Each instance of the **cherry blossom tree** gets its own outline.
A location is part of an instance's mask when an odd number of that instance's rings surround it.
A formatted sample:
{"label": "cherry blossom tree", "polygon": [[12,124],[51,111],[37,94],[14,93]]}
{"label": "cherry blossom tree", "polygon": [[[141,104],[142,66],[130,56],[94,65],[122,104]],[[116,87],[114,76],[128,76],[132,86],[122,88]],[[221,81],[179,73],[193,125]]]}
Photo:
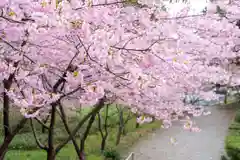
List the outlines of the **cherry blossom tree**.
{"label": "cherry blossom tree", "polygon": [[[179,3],[175,7],[165,3],[165,11],[162,6],[155,7],[139,6],[127,6],[123,1],[89,1],[85,3],[77,0],[48,1],[14,0],[1,0],[0,5],[0,52],[0,79],[3,85],[3,105],[5,140],[0,149],[0,153],[2,160],[7,150],[8,145],[28,119],[36,119],[40,122],[50,116],[50,125],[48,129],[48,146],[44,146],[38,141],[38,146],[48,152],[48,160],[55,159],[56,155],[67,142],[72,140],[80,159],[83,159],[84,151],[78,146],[74,137],[79,129],[88,119],[93,120],[101,108],[106,104],[114,102],[153,116],[163,121],[165,127],[170,126],[172,120],[178,118],[185,111],[198,115],[199,111],[194,110],[193,106],[183,104],[183,94],[196,92],[203,97],[211,98],[217,98],[215,94],[202,92],[203,83],[217,83],[233,85],[239,85],[239,65],[238,61],[239,55],[236,46],[238,39],[239,29],[235,24],[238,5],[236,1],[224,5],[226,13],[221,10],[221,14],[216,11],[223,8],[213,3],[208,2],[209,6],[203,11],[193,7],[193,3]],[[93,110],[71,131],[65,122],[66,116],[62,102],[67,98],[77,99],[82,106],[93,106]],[[61,117],[69,136],[63,143],[54,148],[54,130],[56,113],[59,109]],[[9,131],[9,113],[10,101],[24,116],[15,130]],[[197,131],[189,121],[184,127]]]}

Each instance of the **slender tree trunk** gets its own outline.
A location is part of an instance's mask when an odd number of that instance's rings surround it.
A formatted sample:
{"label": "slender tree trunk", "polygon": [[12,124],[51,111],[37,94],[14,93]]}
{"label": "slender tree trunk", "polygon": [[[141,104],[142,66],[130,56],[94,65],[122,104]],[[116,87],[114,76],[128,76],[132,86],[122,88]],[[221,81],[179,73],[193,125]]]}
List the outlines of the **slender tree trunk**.
{"label": "slender tree trunk", "polygon": [[104,107],[105,97],[101,99],[100,99],[98,103],[94,105],[94,107],[91,112],[90,112],[85,116],[83,118],[72,131],[71,134],[69,134],[68,138],[56,147],[56,153],[60,153],[58,152],[71,140],[73,136],[75,136],[78,131],[89,118],[94,114],[96,115],[100,110]]}
{"label": "slender tree trunk", "polygon": [[[9,98],[6,92],[4,90],[3,95],[3,120],[4,134],[5,138],[10,134],[10,130],[9,119]],[[8,85],[7,82],[4,82],[4,89],[7,89],[8,91],[9,87]]]}
{"label": "slender tree trunk", "polygon": [[[67,117],[63,107],[61,103],[59,103],[59,107],[61,115],[61,118],[65,128],[68,134],[70,135],[71,133],[70,129],[67,122],[67,118],[65,117]],[[81,159],[80,154],[79,156],[80,150],[80,149],[74,136],[72,137],[70,138],[72,138],[72,142],[79,158],[80,159]]]}
{"label": "slender tree trunk", "polygon": [[155,122],[156,118],[155,120],[155,117],[152,117],[152,122],[151,123]]}
{"label": "slender tree trunk", "polygon": [[140,126],[138,122],[136,122],[136,128],[140,128],[138,127]]}
{"label": "slender tree trunk", "polygon": [[[101,116],[99,112],[98,115],[98,119],[99,117],[98,122],[98,126],[102,139],[101,143],[101,147],[100,149],[103,154],[104,149],[105,151],[106,142],[108,135],[108,117],[109,103],[106,107],[105,118],[104,123],[104,132],[102,128]],[[103,133],[106,132],[105,133],[105,134]]]}
{"label": "slender tree trunk", "polygon": [[25,119],[24,117],[15,128],[12,133],[8,134],[5,138],[3,143],[0,147],[0,160],[4,160],[5,155],[8,149],[8,147],[11,142],[17,133],[23,128],[27,121],[26,117]]}
{"label": "slender tree trunk", "polygon": [[50,151],[50,148],[48,151],[47,160],[55,160],[56,158],[56,154],[54,149]]}
{"label": "slender tree trunk", "polygon": [[[45,133],[46,129],[47,128],[43,125],[41,125],[42,127],[42,133]],[[42,122],[45,124],[46,124],[50,116],[48,114],[47,118]]]}
{"label": "slender tree trunk", "polygon": [[123,127],[123,133],[121,133],[125,136],[127,134],[126,127],[125,127],[128,122],[128,121],[132,119],[130,110],[129,113],[127,117],[124,122]]}
{"label": "slender tree trunk", "polygon": [[119,127],[116,141],[116,145],[118,145],[120,142],[121,136],[123,132],[123,122],[124,124],[123,119],[123,113],[122,108],[119,113]]}
{"label": "slender tree trunk", "polygon": [[5,137],[4,141],[0,148],[0,160],[4,160],[5,155],[8,149],[8,147],[11,142],[13,138],[13,137],[14,136],[10,135],[6,137]]}
{"label": "slender tree trunk", "polygon": [[[11,135],[9,120],[9,106],[10,108],[9,98],[6,92],[4,91],[3,94],[3,123],[4,137],[4,141],[0,148],[0,160],[3,160],[9,145],[10,144],[12,140],[15,135]],[[3,80],[3,86],[4,90],[5,90],[9,90],[11,86],[14,76],[12,73],[7,80]]]}
{"label": "slender tree trunk", "polygon": [[224,98],[224,104],[227,104],[228,96],[227,92]]}
{"label": "slender tree trunk", "polygon": [[96,116],[96,113],[94,113],[91,117],[89,121],[86,129],[83,135],[83,136],[80,141],[80,160],[86,160],[85,157],[84,148],[85,150],[84,146],[85,148],[85,141],[87,138],[89,134],[91,128]]}
{"label": "slender tree trunk", "polygon": [[100,149],[103,154],[104,148],[105,150],[105,145],[103,144],[104,142],[103,143],[105,135],[104,134],[102,128],[101,116],[99,112],[98,114],[98,128],[102,139],[101,144],[101,148]]}
{"label": "slender tree trunk", "polygon": [[51,116],[51,120],[50,125],[48,136],[48,145],[47,156],[47,160],[55,160],[56,154],[54,146],[54,128],[55,124],[56,112],[56,105],[58,104],[54,103],[56,104],[52,104]]}
{"label": "slender tree trunk", "polygon": [[102,136],[101,147],[101,152],[103,152],[105,150],[107,137],[108,137],[108,134],[106,134],[103,138]]}
{"label": "slender tree trunk", "polygon": [[109,105],[107,105],[106,108],[105,119],[104,126],[105,134],[102,139],[101,146],[101,151],[103,152],[105,150],[106,142],[108,135],[108,117]]}
{"label": "slender tree trunk", "polygon": [[46,133],[45,132],[45,129],[42,125],[42,129],[40,130],[42,130],[42,134]]}
{"label": "slender tree trunk", "polygon": [[126,128],[124,126],[123,128],[123,133],[122,131],[123,136],[126,136],[127,134]]}
{"label": "slender tree trunk", "polygon": [[[3,93],[3,120],[4,136],[4,141],[0,149],[0,160],[4,160],[2,159],[4,158],[9,145],[11,142],[13,138],[13,137],[10,132],[9,117],[9,98],[5,91]],[[5,89],[9,88],[7,86],[7,82],[4,82],[4,87]]]}
{"label": "slender tree trunk", "polygon": [[121,135],[126,135],[125,126],[124,116],[123,118],[122,116],[122,121],[121,126],[122,124],[121,129],[122,132]]}
{"label": "slender tree trunk", "polygon": [[[9,117],[9,106],[10,108],[9,104],[10,105],[9,101],[10,103],[9,97],[5,91],[3,93],[3,120],[4,134],[5,138],[10,134],[10,130]],[[4,80],[3,83],[4,90],[9,90],[12,84],[13,79],[14,75],[12,74],[11,74],[8,79],[9,80]]]}
{"label": "slender tree trunk", "polygon": [[138,127],[140,126],[137,120],[137,118],[141,117],[138,115],[136,117],[136,128],[140,128]]}

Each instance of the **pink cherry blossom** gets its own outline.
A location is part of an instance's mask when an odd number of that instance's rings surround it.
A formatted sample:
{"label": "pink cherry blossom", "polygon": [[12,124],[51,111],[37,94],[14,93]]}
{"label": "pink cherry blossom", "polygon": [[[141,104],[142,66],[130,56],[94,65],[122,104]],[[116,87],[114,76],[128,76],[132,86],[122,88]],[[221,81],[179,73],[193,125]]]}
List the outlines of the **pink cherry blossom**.
{"label": "pink cherry blossom", "polygon": [[[153,7],[138,8],[131,6],[125,7],[121,4],[107,5],[100,5],[106,1],[92,1],[92,7],[77,0],[68,1],[64,0],[58,4],[54,1],[43,0],[39,1],[28,0],[23,2],[19,0],[10,2],[5,0],[0,2],[0,7],[6,10],[0,18],[0,78],[1,82],[8,78],[10,74],[14,74],[19,85],[14,82],[12,93],[8,95],[18,107],[33,108],[39,107],[38,116],[49,111],[49,104],[60,99],[72,98],[76,100],[82,105],[87,106],[96,104],[102,97],[106,96],[108,101],[134,108],[132,112],[145,113],[163,121],[163,126],[170,127],[173,121],[186,116],[185,111],[190,115],[197,116],[204,114],[203,110],[195,110],[193,106],[184,104],[182,99],[186,93],[196,93],[199,97],[209,100],[218,99],[214,92],[205,92],[202,88],[204,83],[239,85],[239,72],[236,60],[239,55],[236,51],[239,39],[240,29],[232,22],[237,19],[233,15],[239,15],[238,10],[232,10],[238,2],[226,5],[225,9],[229,15],[229,20],[207,11],[205,15],[191,16],[200,12],[205,6],[209,7],[208,3],[202,2],[194,2],[183,4],[166,4],[167,11],[159,10]],[[57,89],[53,89],[54,83],[61,82]],[[189,124],[185,124],[185,129],[190,129]],[[20,95],[23,90],[26,96]],[[147,117],[144,121],[151,121]],[[173,16],[182,16],[176,18]]]}
{"label": "pink cherry blossom", "polygon": [[6,7],[4,6],[7,5],[9,0],[1,0],[0,3],[0,8]]}
{"label": "pink cherry blossom", "polygon": [[6,40],[10,41],[15,42],[20,40],[22,35],[22,30],[18,27],[8,27],[10,28],[5,28],[4,31],[6,39]]}

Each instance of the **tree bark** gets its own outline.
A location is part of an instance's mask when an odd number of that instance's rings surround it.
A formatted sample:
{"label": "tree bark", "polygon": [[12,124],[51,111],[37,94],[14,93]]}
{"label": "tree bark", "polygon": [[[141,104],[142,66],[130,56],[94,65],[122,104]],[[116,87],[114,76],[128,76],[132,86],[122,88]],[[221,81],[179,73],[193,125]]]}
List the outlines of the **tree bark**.
{"label": "tree bark", "polygon": [[56,112],[56,106],[57,104],[55,103],[53,105],[52,103],[51,118],[50,126],[48,136],[48,145],[47,156],[47,160],[55,160],[56,154],[54,146],[54,128],[55,124]]}
{"label": "tree bark", "polygon": [[27,121],[26,117],[25,119],[24,117],[15,128],[12,133],[8,134],[5,138],[3,143],[0,147],[0,160],[4,160],[5,155],[8,149],[8,147],[11,142],[17,133],[23,128]]}
{"label": "tree bark", "polygon": [[123,132],[123,126],[124,128],[123,122],[124,124],[123,115],[123,110],[121,109],[119,113],[119,127],[116,141],[116,145],[118,145],[120,142],[121,136]]}
{"label": "tree bark", "polygon": [[33,134],[35,140],[37,145],[38,145],[39,148],[44,150],[47,151],[48,149],[46,146],[41,143],[37,136],[37,134],[34,126],[33,121],[34,120],[30,119],[30,124]]}
{"label": "tree bark", "polygon": [[140,126],[138,122],[136,122],[136,128],[140,128],[138,127]]}
{"label": "tree bark", "polygon": [[[5,91],[3,93],[3,121],[4,137],[4,141],[0,148],[0,160],[3,160],[7,151],[9,145],[14,137],[23,127],[27,120],[28,119],[23,118],[16,127],[13,132],[14,133],[11,133],[9,119],[9,113],[10,101],[9,97]],[[9,78],[4,80],[3,81],[3,86],[5,90],[9,90],[12,84],[14,78],[14,74],[10,74]]]}
{"label": "tree bark", "polygon": [[[100,149],[103,154],[104,149],[105,151],[106,142],[108,135],[108,114],[109,104],[108,106],[107,104],[106,109],[104,124],[104,131],[103,133],[102,127],[101,116],[99,112],[98,115],[98,119],[99,117],[98,122],[98,126],[102,139],[101,143],[101,147]],[[105,131],[105,135],[104,133]]]}
{"label": "tree bark", "polygon": [[140,126],[137,120],[137,118],[141,117],[138,115],[136,117],[136,128],[140,128],[138,127]]}
{"label": "tree bark", "polygon": [[8,149],[8,147],[11,142],[13,138],[13,137],[14,136],[10,135],[6,137],[5,137],[4,141],[0,148],[0,160],[4,160],[5,155]]}
{"label": "tree bark", "polygon": [[47,160],[55,160],[56,158],[56,153],[53,147],[53,151],[51,148],[51,150],[49,149],[48,151]]}
{"label": "tree bark", "polygon": [[[5,138],[10,134],[10,130],[9,117],[9,106],[10,108],[9,104],[10,106],[9,102],[9,100],[10,102],[9,97],[5,91],[3,93],[3,120],[4,134]],[[13,75],[10,75],[8,80],[4,80],[3,83],[4,86],[3,86],[5,90],[9,90],[11,86],[13,79]]]}
{"label": "tree bark", "polygon": [[108,134],[106,134],[103,138],[102,136],[101,147],[101,152],[103,152],[104,151],[106,146],[106,142]]}
{"label": "tree bark", "polygon": [[89,113],[82,119],[71,133],[69,136],[64,142],[57,146],[56,151],[57,154],[72,138],[73,137],[75,136],[78,131],[89,118],[94,114],[96,114],[104,107],[105,97],[101,99],[100,99],[98,103],[94,106],[93,110]]}
{"label": "tree bark", "polygon": [[42,122],[44,124],[41,124],[42,129],[42,133],[45,133],[46,129],[46,126],[45,126],[50,116],[48,115],[46,119]]}
{"label": "tree bark", "polygon": [[156,120],[154,116],[152,118],[152,122],[151,123],[155,122],[155,120]]}
{"label": "tree bark", "polygon": [[102,126],[101,117],[100,113],[98,113],[98,127],[100,134],[102,138],[101,145],[101,149],[100,147],[101,152],[103,152],[105,147],[104,148],[104,143],[103,145],[104,141],[103,143],[104,139],[104,135],[105,136],[102,130]]}
{"label": "tree bark", "polygon": [[[3,97],[3,120],[4,134],[5,138],[10,134],[10,130],[9,119],[9,98],[5,91],[4,90]],[[4,88],[6,89],[5,86]]]}
{"label": "tree bark", "polygon": [[86,129],[83,135],[83,136],[80,141],[80,160],[85,160],[85,155],[84,151],[85,145],[85,141],[87,138],[89,134],[91,128],[96,116],[96,113],[94,113],[91,117],[89,121]]}
{"label": "tree bark", "polygon": [[[65,129],[70,136],[71,132],[66,119],[66,114],[63,107],[61,103],[59,103],[59,107],[61,115],[62,116],[60,116],[64,125]],[[71,139],[75,149],[79,158],[80,159],[81,159],[80,154],[79,156],[80,150],[80,149],[74,136],[70,138],[73,138]]]}
{"label": "tree bark", "polygon": [[123,133],[121,133],[125,136],[127,134],[126,127],[125,127],[128,122],[128,121],[132,119],[131,112],[129,111],[128,115],[125,121],[124,120],[123,129]]}

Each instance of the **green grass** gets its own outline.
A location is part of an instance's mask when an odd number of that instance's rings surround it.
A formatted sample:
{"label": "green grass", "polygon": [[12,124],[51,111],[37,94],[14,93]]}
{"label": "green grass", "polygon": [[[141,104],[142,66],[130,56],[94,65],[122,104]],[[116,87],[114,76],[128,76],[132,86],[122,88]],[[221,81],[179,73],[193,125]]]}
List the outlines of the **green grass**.
{"label": "green grass", "polygon": [[[126,126],[127,135],[121,137],[120,145],[116,146],[115,145],[118,128],[118,114],[116,114],[117,111],[115,107],[111,107],[109,111],[110,118],[109,121],[112,127],[109,130],[109,136],[106,144],[106,148],[116,149],[117,151],[122,152],[128,150],[135,142],[139,140],[139,138],[156,129],[160,128],[161,124],[158,120],[154,122],[149,124],[142,124],[139,128],[135,128],[136,121],[136,117],[134,116],[129,121]],[[36,145],[35,141],[28,125],[22,130],[20,134],[16,136],[10,145],[9,150],[6,155],[6,160],[16,160],[14,159],[23,160],[41,160],[46,157],[46,152],[39,150]],[[104,158],[101,156],[100,149],[101,138],[100,134],[97,130],[97,123],[94,123],[92,128],[91,133],[88,137],[85,144],[86,144],[85,149],[88,160],[101,160]],[[57,160],[76,160],[77,157],[73,145],[70,143],[65,146],[57,156]],[[66,139],[67,135],[64,129],[62,124],[58,119],[56,126],[56,132],[55,143],[57,144]],[[68,121],[71,127],[75,126],[82,116],[88,112],[85,110],[79,115],[71,117]],[[36,127],[39,133],[41,141],[44,143],[47,143],[46,139],[48,135],[44,134],[40,134],[41,127],[35,122]],[[128,110],[124,110],[124,119],[128,116],[129,112]],[[81,143],[80,142],[79,138],[77,138],[77,142]],[[104,110],[103,110],[101,114],[104,114]],[[84,127],[80,130],[83,131]],[[2,136],[0,140],[2,142]]]}
{"label": "green grass", "polygon": [[235,119],[236,122],[240,123],[240,112],[239,110],[236,114]]}
{"label": "green grass", "polygon": [[235,121],[231,124],[229,128],[228,135],[226,138],[225,143],[225,148],[227,153],[230,158],[231,156],[231,160],[240,160],[240,122],[238,121],[239,119],[240,114],[240,110],[238,110],[235,117]]}

